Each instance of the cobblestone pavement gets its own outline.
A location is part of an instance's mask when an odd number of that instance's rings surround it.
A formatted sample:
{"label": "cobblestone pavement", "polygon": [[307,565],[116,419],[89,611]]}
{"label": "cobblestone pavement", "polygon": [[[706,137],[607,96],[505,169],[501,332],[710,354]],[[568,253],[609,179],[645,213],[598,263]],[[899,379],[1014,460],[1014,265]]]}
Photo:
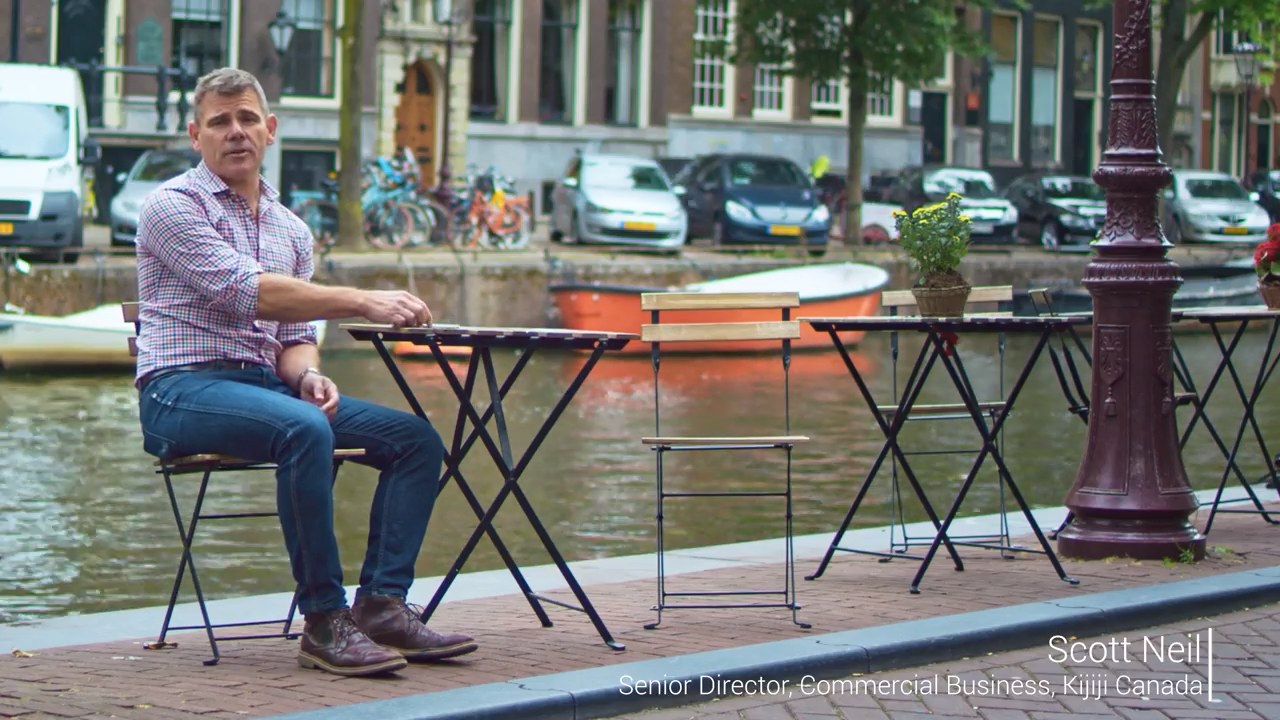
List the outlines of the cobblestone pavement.
{"label": "cobblestone pavement", "polygon": [[902,670],[827,681],[809,680],[764,688],[764,694],[741,694],[686,707],[619,716],[628,720],[901,720],[980,718],[984,720],[1054,720],[1212,718],[1219,720],[1280,718],[1280,604],[1261,608],[1181,622],[1137,632],[1088,638],[1063,637],[1043,647]]}

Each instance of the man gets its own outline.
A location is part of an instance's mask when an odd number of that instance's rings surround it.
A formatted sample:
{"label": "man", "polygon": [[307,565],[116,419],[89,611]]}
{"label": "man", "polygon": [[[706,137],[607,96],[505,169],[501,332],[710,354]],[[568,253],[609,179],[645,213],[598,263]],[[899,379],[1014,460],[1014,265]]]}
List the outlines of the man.
{"label": "man", "polygon": [[[298,659],[301,666],[349,676],[388,673],[405,667],[408,661],[456,657],[477,649],[471,637],[430,631],[405,601],[438,489],[445,447],[432,424],[413,415],[340,395],[333,381],[321,374],[313,320],[354,317],[401,326],[428,324],[432,317],[426,303],[409,293],[322,286],[309,283],[313,270],[311,233],[303,222],[280,204],[278,193],[259,176],[266,145],[273,143],[277,125],[257,79],[242,70],[223,68],[199,79],[188,133],[203,162],[154,191],[140,207],[137,247],[140,314],[137,372],[145,450],[161,459],[210,452],[277,463],[277,507],[305,621]],[[371,511],[368,545],[354,604],[348,608],[333,521],[332,456],[335,448],[364,448],[360,461],[381,471]]]}

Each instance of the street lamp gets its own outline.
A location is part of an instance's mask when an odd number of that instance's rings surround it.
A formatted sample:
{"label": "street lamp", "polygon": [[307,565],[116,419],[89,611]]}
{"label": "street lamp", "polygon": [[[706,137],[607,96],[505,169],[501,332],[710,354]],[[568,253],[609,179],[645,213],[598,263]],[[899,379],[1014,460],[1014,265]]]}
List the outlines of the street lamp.
{"label": "street lamp", "polygon": [[1204,557],[1205,538],[1187,519],[1199,508],[1182,462],[1173,398],[1171,308],[1173,296],[1183,282],[1179,267],[1165,256],[1171,244],[1163,236],[1158,213],[1158,194],[1171,182],[1171,170],[1163,163],[1158,145],[1153,77],[1151,0],[1116,0],[1113,5],[1114,40],[1107,148],[1093,179],[1106,191],[1107,211],[1105,224],[1093,246],[1097,254],[1085,270],[1083,282],[1093,300],[1091,388],[1086,448],[1074,483],[1064,502],[1074,518],[1058,535],[1059,551],[1065,558],[1098,559],[1115,556],[1143,559],[1179,558],[1189,551],[1194,560]]}
{"label": "street lamp", "polygon": [[1260,45],[1250,42],[1243,42],[1237,44],[1233,49],[1235,63],[1238,75],[1244,85],[1245,91],[1245,100],[1242,124],[1243,138],[1241,144],[1241,153],[1242,159],[1241,166],[1243,179],[1247,182],[1249,175],[1248,159],[1249,121],[1251,110],[1251,93],[1253,82],[1258,73]]}
{"label": "street lamp", "polygon": [[[434,19],[437,25],[447,25],[447,38],[443,84],[443,116],[441,165],[438,174],[438,183],[435,193],[437,199],[447,207],[452,207],[453,197],[451,186],[450,149],[452,66],[455,43],[455,26],[465,21],[465,7],[455,7],[453,0],[434,0]],[[465,0],[457,5],[465,6]]]}
{"label": "street lamp", "polygon": [[292,37],[296,28],[296,24],[282,7],[268,25],[268,30],[277,55],[283,57],[288,51]]}

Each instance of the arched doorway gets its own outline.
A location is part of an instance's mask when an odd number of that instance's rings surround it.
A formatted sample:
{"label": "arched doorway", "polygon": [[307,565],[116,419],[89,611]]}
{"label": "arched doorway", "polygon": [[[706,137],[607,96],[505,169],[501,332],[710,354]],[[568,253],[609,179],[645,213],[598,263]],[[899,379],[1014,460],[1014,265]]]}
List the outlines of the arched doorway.
{"label": "arched doorway", "polygon": [[437,121],[435,87],[434,79],[425,62],[419,61],[406,67],[405,77],[401,86],[400,101],[396,111],[396,123],[395,142],[397,148],[409,148],[418,161],[420,172],[419,177],[420,185],[425,189],[436,185]]}

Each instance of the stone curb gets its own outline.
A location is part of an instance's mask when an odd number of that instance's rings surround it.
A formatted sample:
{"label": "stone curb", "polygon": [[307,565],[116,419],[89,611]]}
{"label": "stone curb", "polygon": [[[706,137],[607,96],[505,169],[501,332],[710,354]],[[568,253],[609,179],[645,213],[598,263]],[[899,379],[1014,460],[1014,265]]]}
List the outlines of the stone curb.
{"label": "stone curb", "polygon": [[[1280,566],[1229,574],[1013,606],[753,645],[532,677],[451,690],[276,716],[280,720],[335,720],[364,717],[394,720],[582,720],[694,703],[728,695],[772,691],[761,681],[789,681],[788,689],[802,697],[801,678],[824,679],[913,667],[989,653],[1043,646],[1055,635],[1086,637],[1153,627],[1196,617],[1217,615],[1280,601]],[[718,683],[754,680],[754,687],[725,688]]]}

